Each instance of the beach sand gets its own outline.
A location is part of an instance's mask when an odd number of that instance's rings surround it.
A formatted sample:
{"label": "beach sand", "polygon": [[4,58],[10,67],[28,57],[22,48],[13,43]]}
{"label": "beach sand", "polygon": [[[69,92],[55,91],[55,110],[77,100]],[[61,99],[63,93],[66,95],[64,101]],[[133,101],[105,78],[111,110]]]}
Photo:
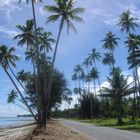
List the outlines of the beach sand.
{"label": "beach sand", "polygon": [[36,125],[31,124],[31,125],[18,126],[9,128],[6,128],[0,129],[0,140],[23,140],[30,136],[31,135],[33,130],[35,129]]}
{"label": "beach sand", "polygon": [[56,121],[52,120],[50,120],[47,125],[47,130],[44,132],[34,135],[32,135],[32,133],[35,127],[35,125],[24,126],[17,128],[13,128],[1,129],[0,132],[0,140],[91,140],[91,139],[80,133],[65,126],[64,126]]}

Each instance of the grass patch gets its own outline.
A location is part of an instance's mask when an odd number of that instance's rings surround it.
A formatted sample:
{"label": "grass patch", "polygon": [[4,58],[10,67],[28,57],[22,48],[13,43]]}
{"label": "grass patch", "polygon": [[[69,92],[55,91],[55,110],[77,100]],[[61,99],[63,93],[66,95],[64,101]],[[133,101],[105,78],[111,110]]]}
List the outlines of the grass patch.
{"label": "grass patch", "polygon": [[[117,121],[117,119],[113,118],[109,118],[111,119],[93,119],[92,124],[99,126],[103,126],[116,128],[118,129],[129,130],[137,132],[140,132],[140,119],[138,119],[137,118],[136,123],[134,123],[129,119],[131,118],[123,118],[123,121],[126,123],[122,125],[116,125]],[[85,123],[87,123],[91,124],[91,120],[89,119],[85,119],[83,120],[76,118],[71,119],[77,121]]]}

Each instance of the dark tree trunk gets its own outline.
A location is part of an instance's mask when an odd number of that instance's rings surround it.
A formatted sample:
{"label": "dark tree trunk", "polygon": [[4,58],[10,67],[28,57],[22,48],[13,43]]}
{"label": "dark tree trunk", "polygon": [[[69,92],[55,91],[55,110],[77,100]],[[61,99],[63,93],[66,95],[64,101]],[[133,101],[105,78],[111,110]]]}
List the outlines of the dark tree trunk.
{"label": "dark tree trunk", "polygon": [[11,76],[8,72],[6,68],[3,66],[2,66],[7,75],[10,79],[18,92],[21,98],[28,109],[30,113],[31,113],[37,123],[37,120],[36,116],[33,112],[29,105],[28,104],[26,100],[18,88],[16,84]]}
{"label": "dark tree trunk", "polygon": [[53,57],[52,62],[50,69],[48,81],[50,81],[48,83],[47,94],[45,100],[46,98],[47,103],[46,107],[47,113],[49,110],[49,105],[51,90],[53,77],[54,67],[54,65],[56,57],[58,46],[61,34],[64,22],[64,19],[62,19],[61,22],[60,27],[57,38],[55,48]]}
{"label": "dark tree trunk", "polygon": [[37,71],[36,86],[36,92],[38,96],[38,124],[37,125],[39,126],[36,126],[40,129],[44,128],[43,127],[42,118],[43,114],[43,110],[41,109],[43,109],[42,104],[42,92],[40,90],[40,85],[41,87],[40,82],[40,71],[39,56],[39,52],[38,41],[37,32],[36,17],[35,13],[34,0],[32,0],[32,11],[34,23],[35,33],[35,43],[37,58],[36,56],[37,64]]}

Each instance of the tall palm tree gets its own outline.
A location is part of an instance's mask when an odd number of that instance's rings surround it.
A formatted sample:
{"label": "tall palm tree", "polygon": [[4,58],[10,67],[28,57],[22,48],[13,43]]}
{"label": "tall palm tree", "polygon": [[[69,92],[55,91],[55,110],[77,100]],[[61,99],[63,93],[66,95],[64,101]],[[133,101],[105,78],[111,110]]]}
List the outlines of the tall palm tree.
{"label": "tall palm tree", "polygon": [[[94,81],[94,94],[96,98],[96,81],[99,77],[98,74],[99,74],[97,70],[95,70],[97,69],[93,67],[90,72],[89,75],[90,79]],[[91,103],[91,123],[92,121],[92,113],[93,107],[92,109],[93,100],[92,102],[93,96],[92,91],[90,95]]]}
{"label": "tall palm tree", "polygon": [[[119,22],[118,25],[120,26],[120,30],[123,32],[127,32],[125,33],[129,35],[129,36],[133,36],[129,34],[131,34],[131,31],[135,31],[135,27],[136,28],[140,26],[136,23],[137,19],[138,18],[136,18],[133,16],[132,16],[130,11],[128,9],[127,11],[122,13],[120,16]],[[137,74],[136,70],[133,69],[133,75],[135,87],[139,87],[138,88],[140,87],[140,83],[139,78]],[[131,54],[133,54],[135,53],[131,51]],[[135,63],[137,63],[133,61],[133,65]],[[136,98],[134,98],[134,102],[136,102],[135,99]],[[134,97],[135,97],[136,92],[135,94],[134,92]],[[137,79],[138,81],[138,86],[137,83]]]}
{"label": "tall palm tree", "polygon": [[111,73],[111,70],[115,62],[114,57],[113,58],[112,54],[108,53],[104,53],[104,58],[103,56],[102,62],[104,65],[108,65],[109,67],[109,73]]}
{"label": "tall palm tree", "polygon": [[84,73],[84,71],[82,67],[81,68],[81,64],[80,66],[79,64],[75,66],[73,71],[74,71],[75,74],[77,78],[79,87],[78,86],[79,89],[79,94],[81,99],[81,83]]}
{"label": "tall palm tree", "polygon": [[138,25],[137,22],[136,24],[137,18],[133,17],[131,14],[130,10],[126,10],[128,11],[122,13],[120,16],[119,22],[118,25],[119,26],[121,31],[123,32],[130,33],[132,29],[134,32],[135,30],[135,28],[139,26]]}
{"label": "tall palm tree", "polygon": [[96,97],[96,80],[98,79],[99,75],[99,73],[96,68],[93,67],[90,72],[89,74],[90,78],[94,81],[94,94]]}
{"label": "tall palm tree", "polygon": [[75,30],[76,30],[75,27],[72,22],[73,20],[78,21],[84,21],[78,16],[77,16],[78,14],[84,12],[84,9],[82,8],[74,8],[74,2],[76,1],[70,0],[55,0],[56,4],[56,5],[49,6],[45,6],[44,9],[45,10],[49,11],[50,12],[54,13],[54,14],[48,17],[47,22],[54,22],[58,20],[60,20],[60,23],[59,30],[57,38],[55,47],[54,52],[54,54],[52,60],[52,64],[50,70],[49,78],[48,91],[47,89],[48,95],[48,101],[49,101],[51,89],[53,73],[54,65],[56,57],[58,46],[62,30],[65,24],[67,25],[67,27],[68,31],[70,27]]}
{"label": "tall palm tree", "polygon": [[[40,85],[39,81],[41,80],[39,80],[40,76],[39,78],[40,73],[40,69],[39,56],[39,49],[38,42],[37,27],[37,23],[36,18],[35,7],[34,3],[37,2],[42,2],[42,0],[31,0],[32,8],[33,19],[34,25],[35,40],[35,44],[34,47],[35,45],[36,55],[37,67],[37,71],[36,86],[36,91],[38,95],[38,128],[45,129],[46,129],[46,123],[43,123],[42,125],[41,120],[42,122],[40,113],[41,111],[39,110],[42,110],[41,105],[41,94],[39,89]],[[29,0],[26,0],[27,5],[29,2]],[[19,2],[20,4],[22,0],[19,0]]]}
{"label": "tall palm tree", "polygon": [[128,60],[129,64],[134,65],[136,66],[133,67],[133,71],[134,75],[133,73],[134,77],[135,83],[137,86],[139,94],[140,96],[140,83],[138,73],[138,69],[137,65],[134,64],[138,62],[137,61],[135,57],[129,57],[133,55],[136,56],[134,55],[136,50],[137,51],[138,51],[140,46],[140,36],[138,35],[133,34],[129,34],[129,36],[128,36],[126,41],[125,42],[127,49],[128,47],[128,53],[131,55],[128,56]]}
{"label": "tall palm tree", "polygon": [[[93,48],[91,53],[88,54],[89,61],[90,61],[92,65],[93,62],[94,66],[94,68],[95,68],[97,72],[98,70],[97,71],[96,61],[100,61],[101,57],[100,52],[99,52],[94,48]],[[100,93],[101,91],[101,86],[100,82],[99,77],[97,79],[99,87]]]}
{"label": "tall palm tree", "polygon": [[52,51],[52,44],[56,42],[55,41],[52,37],[51,38],[52,34],[51,32],[44,32],[40,34],[39,41],[39,45],[40,51],[43,51],[44,53],[45,54],[49,52],[50,51]]}
{"label": "tall palm tree", "polygon": [[123,75],[122,74],[120,68],[114,68],[113,72],[112,70],[112,74],[111,78],[109,77],[108,76],[108,81],[110,85],[109,87],[104,87],[101,91],[105,93],[99,96],[105,97],[109,97],[114,101],[116,106],[117,119],[117,121],[118,119],[117,124],[120,125],[123,123],[122,116],[123,118],[123,97],[127,96],[135,92],[135,88],[133,86],[132,88],[133,81],[132,83],[128,83],[128,77],[126,77]]}
{"label": "tall palm tree", "polygon": [[17,29],[20,29],[18,30],[22,33],[17,35],[13,38],[16,39],[20,40],[18,42],[19,47],[20,46],[24,46],[23,45],[27,44],[27,48],[28,50],[29,46],[34,46],[35,44],[35,43],[34,29],[33,28],[34,24],[33,20],[27,20],[26,23],[26,25],[22,25],[24,26],[18,24],[17,26],[16,24]]}
{"label": "tall palm tree", "polygon": [[35,76],[36,73],[36,65],[35,67],[36,63],[36,58],[35,60],[36,53],[34,48],[32,47],[25,52],[25,57],[26,55],[25,60],[27,61],[31,60],[31,61],[33,65],[33,70]]}
{"label": "tall palm tree", "polygon": [[109,51],[109,53],[111,53],[114,59],[114,54],[113,53],[115,49],[118,45],[117,39],[118,40],[120,39],[115,36],[117,35],[115,35],[110,31],[107,33],[106,34],[105,39],[102,40],[103,43],[104,41],[103,48]]}
{"label": "tall palm tree", "polygon": [[37,121],[37,119],[35,115],[32,110],[28,104],[26,100],[19,89],[12,77],[9,73],[7,69],[8,69],[10,64],[15,67],[16,66],[15,62],[18,58],[17,56],[12,53],[16,50],[13,48],[8,49],[8,47],[4,45],[1,45],[0,48],[0,63],[5,72],[9,78],[12,82],[18,92],[20,96],[23,101],[24,105],[25,104],[29,111],[33,116],[36,121]]}
{"label": "tall palm tree", "polygon": [[89,66],[93,64],[91,62],[89,58],[90,57],[88,57],[84,59],[83,64],[86,68],[87,69],[87,73],[89,73]]}
{"label": "tall palm tree", "polygon": [[87,75],[85,75],[85,82],[87,83],[88,87],[88,94],[90,89],[89,84],[90,80],[88,76],[89,70],[89,66],[93,65],[92,64],[92,63],[89,58],[90,57],[88,57],[84,59],[83,64],[86,68],[87,72]]}
{"label": "tall palm tree", "polygon": [[101,57],[100,52],[98,52],[94,47],[91,52],[91,53],[88,54],[88,55],[89,60],[92,64],[93,62],[96,67],[96,61],[100,61],[100,60]]}
{"label": "tall palm tree", "polygon": [[[71,80],[74,81],[75,86],[73,90],[76,95],[79,93],[77,92],[77,83],[76,82],[77,81],[77,74],[76,73],[73,73]],[[78,105],[78,98],[77,98],[77,102],[75,97],[75,100]],[[75,96],[76,97],[76,96]],[[77,96],[78,97],[78,96]]]}

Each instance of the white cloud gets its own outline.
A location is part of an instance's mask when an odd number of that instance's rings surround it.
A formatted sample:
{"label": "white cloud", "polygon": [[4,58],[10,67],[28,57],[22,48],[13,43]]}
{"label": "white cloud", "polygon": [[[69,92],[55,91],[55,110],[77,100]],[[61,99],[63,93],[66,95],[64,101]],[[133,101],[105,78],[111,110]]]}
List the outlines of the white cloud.
{"label": "white cloud", "polygon": [[19,4],[18,3],[18,1],[16,0],[0,0],[0,11],[4,11],[6,13],[7,19],[10,23],[12,19],[11,15],[11,11],[12,13],[15,9],[16,10],[20,11],[21,10],[15,3]]}
{"label": "white cloud", "polygon": [[10,37],[11,38],[18,34],[18,32],[17,31],[6,28],[4,26],[0,26],[0,32],[1,32],[7,35],[6,37],[4,36],[0,38],[9,38]]}
{"label": "white cloud", "polygon": [[40,8],[39,6],[39,11],[41,14],[42,15],[46,14],[46,13],[41,6]]}

